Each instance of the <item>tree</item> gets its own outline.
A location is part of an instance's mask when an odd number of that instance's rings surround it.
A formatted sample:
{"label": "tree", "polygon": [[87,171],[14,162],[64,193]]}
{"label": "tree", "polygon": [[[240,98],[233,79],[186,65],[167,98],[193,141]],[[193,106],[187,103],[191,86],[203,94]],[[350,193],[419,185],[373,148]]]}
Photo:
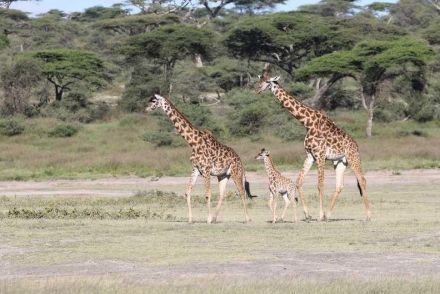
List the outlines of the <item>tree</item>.
{"label": "tree", "polygon": [[361,8],[354,4],[358,0],[321,0],[318,4],[310,5],[306,5],[299,7],[299,10],[318,14],[322,16],[329,17],[339,17],[349,15],[355,15],[355,10]]}
{"label": "tree", "polygon": [[292,77],[294,72],[303,62],[312,57],[318,56],[346,47],[346,42],[340,43],[338,37],[338,32],[321,17],[313,15],[301,13],[277,13],[272,15],[262,16],[257,18],[253,17],[247,17],[230,30],[225,39],[225,44],[229,52],[236,58],[245,58],[249,60],[268,62],[276,65],[285,71]]}
{"label": "tree", "polygon": [[135,15],[124,17],[120,17],[112,19],[108,19],[102,20],[95,22],[94,26],[104,30],[113,32],[118,33],[127,34],[131,36],[144,33],[149,32],[163,25],[179,23],[179,19],[175,14],[159,15],[149,14],[147,15]]}
{"label": "tree", "polygon": [[65,91],[70,90],[72,86],[82,83],[90,87],[100,87],[104,82],[104,65],[102,60],[97,57],[94,53],[79,50],[61,49],[48,49],[30,53],[30,57],[38,61],[41,67],[42,73],[54,87],[55,91],[55,97],[57,101],[62,100]]}
{"label": "tree", "polygon": [[440,0],[425,0],[429,3],[434,6],[435,9],[440,12]]}
{"label": "tree", "polygon": [[12,3],[20,1],[41,1],[39,0],[0,0],[0,7],[2,7],[8,9],[9,9]]}
{"label": "tree", "polygon": [[432,4],[436,1],[422,0],[401,0],[391,7],[390,11],[393,18],[393,23],[394,23],[400,26],[407,27],[411,29],[416,29],[425,28],[429,26],[433,19],[438,18],[439,14],[439,10],[436,10]]}
{"label": "tree", "polygon": [[[368,114],[368,119],[366,131],[368,137],[372,136],[372,130],[375,104],[378,91],[380,86],[384,81],[393,79],[399,76],[408,76],[410,80],[416,87],[423,88],[423,71],[427,62],[433,57],[433,51],[423,43],[409,38],[402,38],[397,40],[387,41],[370,40],[361,42],[349,51],[340,51],[325,55],[312,60],[296,72],[300,78],[319,77],[329,77],[335,81],[329,88],[337,81],[345,77],[350,77],[354,79],[359,83],[362,105]],[[416,77],[410,75],[411,67],[415,67],[419,69],[420,74]]]}
{"label": "tree", "polygon": [[186,25],[179,25],[173,24],[160,27],[159,29],[133,37],[129,41],[124,51],[128,58],[132,60],[140,57],[149,59],[158,64],[162,65],[164,69],[165,80],[169,81],[172,75],[174,67],[177,61],[199,54],[207,59],[212,55],[213,35],[209,30],[201,29]]}
{"label": "tree", "polygon": [[260,10],[258,9],[273,8],[277,4],[283,4],[286,0],[199,0],[200,5],[204,6],[208,14],[210,19],[216,18],[225,7],[229,5],[233,5],[237,7],[242,7],[248,9],[255,9]]}
{"label": "tree", "polygon": [[128,15],[128,11],[125,9],[123,9],[121,4],[114,4],[112,7],[94,6],[86,9],[83,13],[78,14],[71,18],[74,20],[89,22],[93,22],[97,20],[108,19],[112,19]]}
{"label": "tree", "polygon": [[0,84],[4,95],[4,99],[2,107],[3,112],[10,115],[18,113],[24,113],[28,106],[33,87],[40,81],[40,71],[38,66],[34,61],[27,59],[19,58],[14,64],[4,67],[1,75]]}
{"label": "tree", "polygon": [[7,37],[4,35],[0,35],[0,50],[1,50],[8,46],[9,45],[9,41]]}

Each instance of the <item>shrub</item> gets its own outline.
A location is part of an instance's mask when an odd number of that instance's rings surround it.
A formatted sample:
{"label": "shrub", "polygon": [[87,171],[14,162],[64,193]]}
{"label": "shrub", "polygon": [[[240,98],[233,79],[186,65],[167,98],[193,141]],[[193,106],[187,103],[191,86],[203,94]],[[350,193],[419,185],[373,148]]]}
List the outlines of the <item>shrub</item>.
{"label": "shrub", "polygon": [[60,137],[58,138],[70,137],[74,135],[78,132],[78,128],[72,125],[67,124],[63,124],[57,126],[50,131],[49,134],[50,137]]}
{"label": "shrub", "polygon": [[184,141],[180,139],[180,138],[173,134],[168,132],[146,132],[143,136],[143,140],[157,147],[167,146],[176,147],[184,145]]}
{"label": "shrub", "polygon": [[12,119],[8,119],[0,123],[0,132],[2,135],[9,136],[13,136],[21,134],[24,130],[25,128],[21,123],[16,120]]}
{"label": "shrub", "polygon": [[82,108],[86,108],[88,105],[88,97],[87,99],[88,94],[84,91],[80,90],[74,90],[67,93],[67,94],[62,101],[62,106],[63,106],[71,112],[75,112],[81,109]]}

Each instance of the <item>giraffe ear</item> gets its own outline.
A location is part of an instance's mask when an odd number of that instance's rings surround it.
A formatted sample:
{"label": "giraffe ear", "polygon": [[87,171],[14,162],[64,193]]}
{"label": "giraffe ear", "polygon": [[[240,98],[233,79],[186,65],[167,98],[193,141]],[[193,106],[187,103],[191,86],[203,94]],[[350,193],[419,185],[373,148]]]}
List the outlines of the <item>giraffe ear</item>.
{"label": "giraffe ear", "polygon": [[162,99],[163,97],[158,94],[154,94],[154,96],[158,99]]}
{"label": "giraffe ear", "polygon": [[275,82],[279,80],[280,78],[280,76],[278,76],[271,78],[270,81],[274,81]]}

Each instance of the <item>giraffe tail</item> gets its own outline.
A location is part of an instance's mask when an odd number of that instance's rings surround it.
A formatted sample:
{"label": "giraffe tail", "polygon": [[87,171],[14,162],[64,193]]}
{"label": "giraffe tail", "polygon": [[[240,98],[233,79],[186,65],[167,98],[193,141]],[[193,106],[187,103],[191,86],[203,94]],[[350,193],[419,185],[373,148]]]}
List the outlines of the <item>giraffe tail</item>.
{"label": "giraffe tail", "polygon": [[250,185],[248,181],[246,179],[244,185],[246,193],[248,198],[253,199],[251,198],[257,197],[256,195],[252,195],[250,191]]}
{"label": "giraffe tail", "polygon": [[357,181],[357,186],[359,190],[361,198],[362,196],[363,198],[363,194],[359,181]]}

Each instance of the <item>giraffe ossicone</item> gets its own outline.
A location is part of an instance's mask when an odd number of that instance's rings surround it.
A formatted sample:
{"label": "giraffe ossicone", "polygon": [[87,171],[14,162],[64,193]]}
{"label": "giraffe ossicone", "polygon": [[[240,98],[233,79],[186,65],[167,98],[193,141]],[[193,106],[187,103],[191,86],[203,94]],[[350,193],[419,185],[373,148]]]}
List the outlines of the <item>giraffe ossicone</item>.
{"label": "giraffe ossicone", "polygon": [[285,203],[283,211],[281,216],[281,220],[283,220],[287,209],[291,202],[293,206],[294,212],[294,222],[297,222],[296,204],[297,200],[295,196],[295,186],[292,180],[284,176],[275,168],[272,160],[269,151],[264,148],[256,155],[255,159],[264,161],[265,169],[269,179],[269,192],[270,192],[268,205],[272,213],[272,223],[275,223],[277,220],[276,208],[277,204],[277,196],[280,195],[283,197]]}
{"label": "giraffe ossicone", "polygon": [[[244,168],[240,158],[236,152],[231,148],[219,142],[210,131],[205,130],[201,130],[193,126],[191,122],[176,108],[170,100],[162,96],[156,94],[146,103],[145,111],[149,112],[161,107],[178,132],[185,140],[192,150],[190,160],[192,164],[192,172],[188,186],[185,194],[188,207],[188,222],[192,223],[191,192],[193,187],[199,175],[204,178],[205,188],[205,196],[207,200],[208,217],[207,223],[215,222],[219,213],[225,194],[226,184],[231,177],[240,193],[245,215],[245,222],[249,222],[250,218],[247,211],[246,197],[252,198],[249,188],[249,183],[246,181]],[[210,176],[217,176],[219,183],[219,200],[213,213],[211,209],[211,193]]]}
{"label": "giraffe ossicone", "polygon": [[[358,187],[364,203],[367,221],[371,219],[371,214],[366,187],[366,181],[363,175],[358,145],[354,139],[342,129],[337,127],[324,113],[304,104],[294,97],[288,94],[278,83],[277,77],[270,79],[269,72],[269,64],[266,64],[259,81],[256,86],[257,95],[268,88],[287,110],[307,129],[307,133],[304,142],[305,151],[307,156],[302,169],[299,174],[296,181],[296,187],[299,193],[306,219],[310,218],[304,197],[303,186],[304,178],[315,161],[318,167],[318,187],[320,202],[320,214],[319,219],[323,220],[330,216],[333,210],[340,193],[343,188],[343,179],[347,163],[353,171],[358,182]],[[323,204],[324,192],[324,170],[325,160],[331,160],[335,163],[336,179],[336,187],[331,199],[331,203],[327,215],[324,212]]]}

